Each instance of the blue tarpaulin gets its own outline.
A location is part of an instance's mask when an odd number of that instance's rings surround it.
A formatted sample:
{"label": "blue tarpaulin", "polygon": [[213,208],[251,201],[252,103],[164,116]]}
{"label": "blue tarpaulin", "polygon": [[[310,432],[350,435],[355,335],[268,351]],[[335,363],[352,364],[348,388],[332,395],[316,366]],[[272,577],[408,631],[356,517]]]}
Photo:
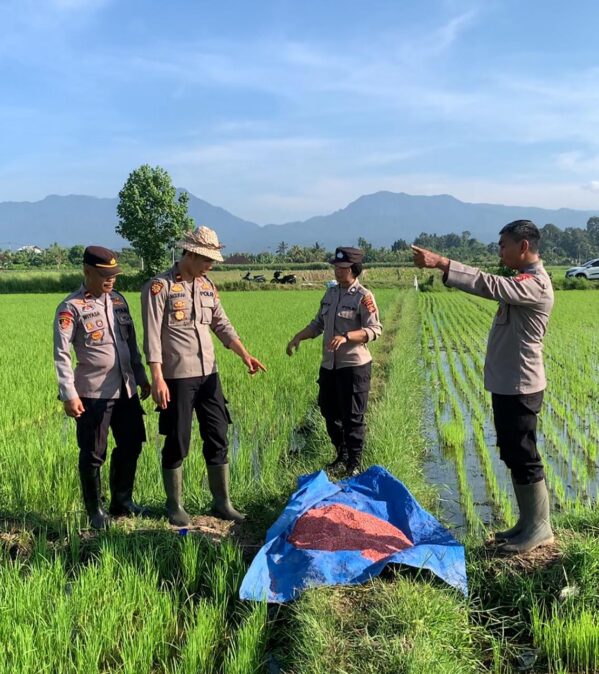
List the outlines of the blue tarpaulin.
{"label": "blue tarpaulin", "polygon": [[[362,474],[338,483],[331,482],[324,471],[299,477],[297,490],[291,497],[283,512],[267,533],[265,543],[254,559],[242,583],[240,597],[246,600],[265,600],[275,603],[286,602],[295,598],[305,589],[325,585],[345,585],[360,584],[379,574],[388,563],[398,563],[429,570],[452,586],[467,594],[467,583],[464,548],[434,517],[422,508],[403,484],[381,466],[372,466]],[[374,560],[368,549],[373,541],[380,547],[380,541],[375,541],[372,534],[354,535],[351,549],[342,549],[329,540],[328,548],[310,549],[304,540],[301,548],[288,540],[296,530],[296,525],[303,515],[321,514],[335,510],[344,514],[354,513],[357,521],[380,522],[383,527],[394,527],[404,534],[408,547]],[[355,544],[356,540],[363,540],[363,544]]]}

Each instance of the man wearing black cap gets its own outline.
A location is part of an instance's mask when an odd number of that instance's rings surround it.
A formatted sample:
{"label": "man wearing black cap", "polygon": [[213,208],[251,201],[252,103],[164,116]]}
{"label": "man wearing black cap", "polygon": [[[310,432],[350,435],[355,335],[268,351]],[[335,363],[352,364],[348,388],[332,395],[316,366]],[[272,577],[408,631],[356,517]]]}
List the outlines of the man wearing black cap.
{"label": "man wearing black cap", "polygon": [[326,467],[335,471],[344,468],[350,476],[359,474],[365,431],[365,419],[371,376],[371,356],[366,344],[380,336],[382,329],[375,300],[373,294],[358,282],[358,277],[362,271],[363,252],[359,249],[350,247],[339,247],[329,262],[334,265],[337,284],[326,291],[315,319],[305,328],[296,334],[287,346],[287,353],[290,357],[304,339],[312,339],[324,333],[323,346],[323,357],[319,377],[319,407],[325,420],[328,434],[337,452],[336,459]]}
{"label": "man wearing black cap", "polygon": [[[146,437],[143,420],[143,411],[135,388],[140,385],[142,400],[149,396],[151,390],[136,342],[135,332],[128,305],[124,297],[113,289],[116,277],[121,272],[114,252],[99,246],[90,246],[85,249],[83,261],[84,283],[78,290],[67,297],[57,308],[54,325],[54,359],[59,387],[59,398],[63,403],[66,414],[76,420],[79,451],[79,471],[85,507],[92,527],[96,529],[105,528],[110,521],[102,506],[100,471],[106,457],[108,430],[112,429],[116,446],[111,454],[110,475],[111,503],[109,511],[114,516],[141,514],[142,509],[133,502],[132,495],[138,457]],[[76,353],[77,365],[73,370],[71,345]]]}

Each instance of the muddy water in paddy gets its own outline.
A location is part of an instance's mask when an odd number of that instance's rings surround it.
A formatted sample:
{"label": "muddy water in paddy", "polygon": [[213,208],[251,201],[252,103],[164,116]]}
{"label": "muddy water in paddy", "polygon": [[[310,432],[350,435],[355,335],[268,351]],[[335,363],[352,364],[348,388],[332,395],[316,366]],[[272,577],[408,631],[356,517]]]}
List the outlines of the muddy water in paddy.
{"label": "muddy water in paddy", "polygon": [[[551,467],[556,477],[564,486],[567,499],[578,499],[585,503],[599,501],[599,461],[592,461],[585,457],[582,449],[576,445],[568,435],[564,424],[553,415],[551,420],[559,433],[560,449],[555,447],[545,439],[543,432],[543,415],[552,415],[553,411],[549,403],[545,402],[539,425],[538,445],[543,461]],[[436,394],[426,397],[425,426],[426,424],[428,455],[425,464],[425,473],[429,482],[437,486],[440,496],[440,510],[443,521],[458,535],[465,533],[467,527],[460,500],[457,474],[453,454],[443,447],[435,420]],[[501,524],[488,492],[480,459],[472,430],[472,420],[471,405],[457,389],[453,381],[446,349],[440,348],[443,371],[449,384],[450,395],[454,397],[464,418],[466,437],[464,448],[464,462],[467,478],[478,515],[485,524],[492,526]],[[493,420],[490,397],[486,395],[483,403],[486,413],[484,428],[484,436],[492,466],[500,487],[508,494],[514,509],[517,513],[509,472],[499,457]],[[448,421],[451,417],[451,409],[447,401],[441,411],[441,421]],[[454,358],[455,369],[468,381],[459,358]],[[582,465],[588,477],[585,484],[575,470]],[[585,414],[574,418],[581,424],[580,428],[588,428]],[[465,361],[477,371],[471,356]]]}

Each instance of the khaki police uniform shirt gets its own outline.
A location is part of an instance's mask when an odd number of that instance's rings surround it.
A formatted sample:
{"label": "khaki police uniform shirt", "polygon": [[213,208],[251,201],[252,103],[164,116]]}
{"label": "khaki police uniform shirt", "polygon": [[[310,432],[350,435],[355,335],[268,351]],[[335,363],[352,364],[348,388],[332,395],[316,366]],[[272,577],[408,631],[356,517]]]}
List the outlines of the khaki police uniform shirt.
{"label": "khaki police uniform shirt", "polygon": [[142,314],[144,326],[144,350],[147,362],[161,363],[164,378],[173,379],[207,376],[217,371],[214,348],[210,331],[211,329],[226,347],[238,337],[222,306],[215,286],[210,279],[204,276],[189,282],[183,280],[176,265],[171,269],[149,281],[142,290]]}
{"label": "khaki police uniform shirt", "polygon": [[445,282],[448,286],[458,288],[472,294],[500,301],[489,335],[484,372],[485,388],[493,393],[507,395],[525,394],[538,392],[547,388],[543,360],[543,340],[554,301],[554,294],[550,278],[540,261],[529,266],[516,276],[506,277],[484,273],[479,270],[451,260]]}
{"label": "khaki police uniform shirt", "polygon": [[334,336],[353,331],[364,329],[368,337],[368,341],[373,341],[381,334],[382,330],[377,306],[373,294],[356,280],[349,288],[343,288],[339,285],[329,288],[322,299],[318,313],[309,326],[318,336],[323,333],[323,354],[322,367],[329,370],[366,364],[372,360],[367,344],[348,342],[341,345],[335,352],[327,351],[327,345]]}
{"label": "khaki police uniform shirt", "polygon": [[[82,286],[78,291],[68,296],[58,307],[54,323],[54,359],[59,385],[59,398],[63,401],[79,397],[115,399],[120,397],[123,381],[129,398],[136,394],[136,385],[142,385],[148,381],[137,345],[134,327],[127,302],[121,294],[115,291],[95,297]],[[74,371],[71,356],[71,345],[75,352],[77,363]]]}

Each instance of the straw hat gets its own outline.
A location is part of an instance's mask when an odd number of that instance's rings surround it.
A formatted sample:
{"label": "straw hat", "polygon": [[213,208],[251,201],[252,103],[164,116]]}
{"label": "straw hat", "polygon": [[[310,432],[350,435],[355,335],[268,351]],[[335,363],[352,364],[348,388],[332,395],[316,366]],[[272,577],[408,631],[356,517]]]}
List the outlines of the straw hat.
{"label": "straw hat", "polygon": [[217,235],[215,231],[205,226],[201,226],[196,229],[185,233],[184,238],[175,244],[180,248],[206,257],[212,260],[220,262],[224,261],[220,251],[224,246],[220,244]]}

